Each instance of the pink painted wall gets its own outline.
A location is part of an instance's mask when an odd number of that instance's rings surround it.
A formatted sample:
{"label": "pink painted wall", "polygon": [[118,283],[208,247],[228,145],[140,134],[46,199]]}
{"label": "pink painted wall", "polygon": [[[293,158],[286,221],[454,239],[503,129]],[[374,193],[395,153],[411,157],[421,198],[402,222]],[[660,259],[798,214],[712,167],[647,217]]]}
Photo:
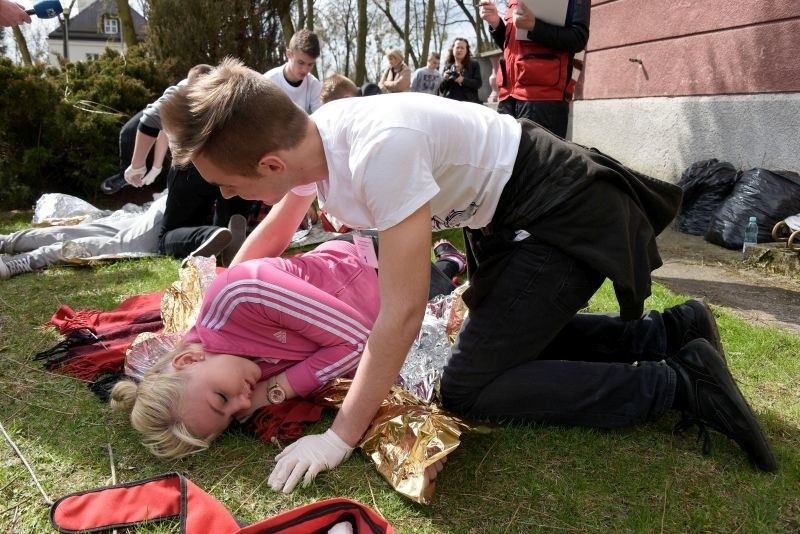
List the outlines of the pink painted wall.
{"label": "pink painted wall", "polygon": [[800,92],[800,0],[594,0],[592,4],[590,35],[579,95],[583,100],[658,96],[684,96]]}

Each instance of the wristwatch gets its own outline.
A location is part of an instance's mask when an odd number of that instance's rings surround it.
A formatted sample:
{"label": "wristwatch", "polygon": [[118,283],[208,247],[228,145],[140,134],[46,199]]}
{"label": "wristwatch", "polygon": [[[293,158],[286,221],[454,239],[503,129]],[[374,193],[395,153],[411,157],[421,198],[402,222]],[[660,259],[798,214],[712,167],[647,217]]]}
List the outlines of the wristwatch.
{"label": "wristwatch", "polygon": [[286,394],[284,390],[277,381],[273,385],[268,387],[267,394],[267,400],[272,404],[280,404],[286,400]]}

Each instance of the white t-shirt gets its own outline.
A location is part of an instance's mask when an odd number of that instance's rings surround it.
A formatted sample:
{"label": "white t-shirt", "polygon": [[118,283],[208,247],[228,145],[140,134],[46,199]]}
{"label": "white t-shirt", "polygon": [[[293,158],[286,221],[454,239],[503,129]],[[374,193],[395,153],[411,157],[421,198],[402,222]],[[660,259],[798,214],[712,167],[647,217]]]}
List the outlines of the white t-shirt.
{"label": "white t-shirt", "polygon": [[317,110],[321,105],[321,99],[320,99],[322,84],[314,75],[309,73],[302,81],[300,85],[296,87],[290,84],[286,79],[283,73],[285,64],[267,71],[264,76],[277,84],[292,100],[296,104],[309,114]]}
{"label": "white t-shirt", "polygon": [[512,172],[521,136],[521,126],[512,116],[500,114],[485,106],[461,102],[421,93],[398,93],[337,100],[325,105],[311,117],[320,132],[328,165],[328,179],[316,182],[320,205],[351,228],[384,230],[398,224],[427,202],[431,205],[433,230],[462,227],[481,228],[491,221],[502,191]]}

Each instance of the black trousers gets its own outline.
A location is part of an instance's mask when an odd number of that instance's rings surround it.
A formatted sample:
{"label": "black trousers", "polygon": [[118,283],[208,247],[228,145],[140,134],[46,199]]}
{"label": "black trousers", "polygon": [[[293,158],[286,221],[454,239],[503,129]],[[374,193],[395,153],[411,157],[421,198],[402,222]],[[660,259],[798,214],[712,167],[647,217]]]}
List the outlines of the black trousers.
{"label": "black trousers", "polygon": [[185,258],[221,227],[226,227],[232,214],[240,214],[246,217],[249,214],[252,202],[236,197],[229,199],[223,198],[218,187],[207,183],[194,167],[178,168],[172,166],[169,171],[167,179],[168,195],[159,242],[159,253],[179,258]]}

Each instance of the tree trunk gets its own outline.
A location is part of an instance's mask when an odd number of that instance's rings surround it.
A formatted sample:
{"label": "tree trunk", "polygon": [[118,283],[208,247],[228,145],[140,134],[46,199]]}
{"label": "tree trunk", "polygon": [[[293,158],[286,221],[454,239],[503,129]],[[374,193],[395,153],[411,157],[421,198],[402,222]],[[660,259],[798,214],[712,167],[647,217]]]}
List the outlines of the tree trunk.
{"label": "tree trunk", "polygon": [[305,27],[311,31],[314,31],[314,13],[313,0],[307,0],[306,9],[306,23]]}
{"label": "tree trunk", "polygon": [[408,65],[409,61],[409,56],[411,51],[410,32],[410,0],[405,0],[404,27],[404,33],[405,37],[404,42],[404,60]]}
{"label": "tree trunk", "polygon": [[292,0],[273,0],[272,4],[277,12],[280,21],[286,48],[288,49],[290,40],[295,32],[295,27],[291,15],[291,6]]}
{"label": "tree trunk", "polygon": [[435,6],[435,0],[428,0],[426,7],[426,12],[423,33],[423,46],[419,60],[420,62],[420,67],[423,66],[422,62],[425,61],[427,65],[427,59],[429,55],[429,48],[434,24]]}
{"label": "tree trunk", "polygon": [[117,0],[120,23],[120,29],[125,47],[132,47],[138,44],[133,18],[128,0]]}
{"label": "tree trunk", "polygon": [[357,24],[357,44],[355,68],[355,83],[360,87],[366,82],[366,59],[367,37],[368,24],[367,13],[367,0],[357,0],[358,17]]}

